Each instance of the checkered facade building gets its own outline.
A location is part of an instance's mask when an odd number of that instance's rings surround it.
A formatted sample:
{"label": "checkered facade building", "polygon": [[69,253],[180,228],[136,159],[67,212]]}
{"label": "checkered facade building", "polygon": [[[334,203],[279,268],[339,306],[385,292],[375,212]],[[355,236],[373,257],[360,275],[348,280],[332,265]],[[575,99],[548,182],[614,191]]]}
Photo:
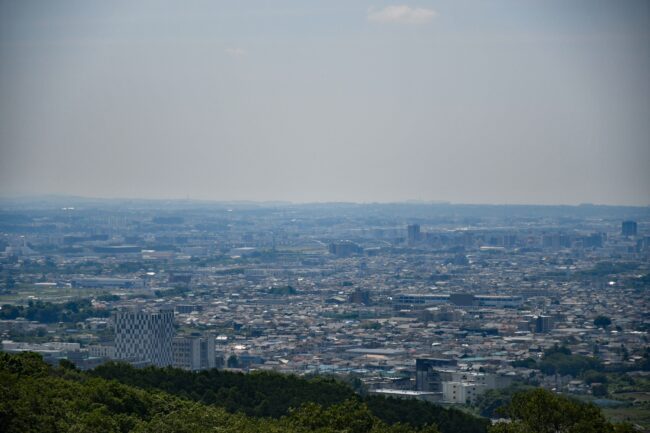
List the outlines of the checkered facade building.
{"label": "checkered facade building", "polygon": [[115,349],[117,358],[130,361],[147,362],[161,367],[173,364],[172,342],[175,334],[174,325],[174,310],[163,309],[156,312],[134,311],[120,311],[114,314],[115,332]]}

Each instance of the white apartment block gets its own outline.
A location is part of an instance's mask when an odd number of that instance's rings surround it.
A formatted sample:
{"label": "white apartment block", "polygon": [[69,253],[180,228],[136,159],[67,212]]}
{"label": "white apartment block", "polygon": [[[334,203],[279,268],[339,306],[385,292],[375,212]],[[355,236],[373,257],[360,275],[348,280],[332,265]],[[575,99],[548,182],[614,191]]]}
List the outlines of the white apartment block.
{"label": "white apartment block", "polygon": [[485,385],[474,383],[452,382],[442,382],[443,401],[447,403],[455,403],[462,404],[474,402],[478,395],[487,390]]}
{"label": "white apartment block", "polygon": [[116,359],[116,350],[115,346],[101,345],[91,345],[87,347],[89,356],[103,358],[112,359]]}
{"label": "white apartment block", "polygon": [[173,339],[172,347],[173,353],[173,366],[189,370],[199,370],[216,368],[215,347],[215,339],[213,335],[209,335],[205,337],[177,337]]}

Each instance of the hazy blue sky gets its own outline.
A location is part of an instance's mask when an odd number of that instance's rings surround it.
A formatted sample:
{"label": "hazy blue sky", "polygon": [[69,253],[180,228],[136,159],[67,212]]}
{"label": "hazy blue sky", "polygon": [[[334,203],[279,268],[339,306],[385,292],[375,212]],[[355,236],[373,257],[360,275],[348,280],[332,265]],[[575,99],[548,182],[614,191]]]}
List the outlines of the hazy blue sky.
{"label": "hazy blue sky", "polygon": [[367,1],[198,1],[0,0],[0,195],[65,194],[105,197],[128,197],[313,201],[397,201],[413,199],[481,203],[573,203],[650,204],[650,1],[546,0],[459,0],[394,3]]}

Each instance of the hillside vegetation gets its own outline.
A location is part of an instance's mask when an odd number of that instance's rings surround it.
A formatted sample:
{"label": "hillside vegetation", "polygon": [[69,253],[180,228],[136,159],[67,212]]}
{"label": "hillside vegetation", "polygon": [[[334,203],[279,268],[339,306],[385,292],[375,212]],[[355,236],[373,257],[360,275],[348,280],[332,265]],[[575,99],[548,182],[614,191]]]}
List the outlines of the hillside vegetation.
{"label": "hillside vegetation", "polygon": [[154,368],[136,369],[123,363],[110,363],[89,372],[78,371],[71,362],[63,361],[59,367],[50,367],[37,354],[27,353],[12,355],[0,352],[0,431],[8,433],[52,433],[65,432],[94,433],[143,432],[172,433],[234,432],[343,433],[484,433],[562,432],[571,433],[618,433],[633,431],[630,425],[613,425],[607,422],[597,408],[539,389],[519,392],[501,412],[513,421],[490,426],[486,419],[474,417],[463,412],[413,400],[401,400],[372,396],[361,397],[345,384],[329,379],[317,378],[308,380],[294,376],[271,373],[245,374],[213,370],[194,373],[172,368]]}
{"label": "hillside vegetation", "polygon": [[[227,432],[364,433],[440,433],[435,424],[415,426],[397,422],[388,423],[375,416],[369,406],[344,385],[328,380],[309,381],[290,376],[269,374],[245,375],[214,371],[207,373],[190,373],[172,369],[152,369],[136,370],[124,364],[112,364],[101,371],[89,373],[77,371],[71,363],[65,361],[60,367],[50,367],[37,354],[27,353],[15,355],[0,352],[0,431],[7,433],[47,433],[70,432],[88,433],[147,432],[177,432],[182,433]],[[134,382],[136,376],[150,378],[155,375],[170,390],[189,377],[194,377],[194,385],[213,376],[233,381],[227,392],[230,400],[223,402],[230,407],[220,406],[219,387],[215,391],[216,399],[212,404],[194,400],[192,395],[179,391],[176,395],[151,386],[138,387],[115,379]],[[286,411],[276,417],[247,415],[256,413],[250,406],[251,402],[261,401],[257,413],[265,413],[263,407],[274,407],[276,393]],[[387,410],[403,402],[384,400]],[[477,420],[483,432],[485,424],[482,420],[467,416],[469,420]],[[100,377],[110,376],[109,371],[122,372],[115,378]],[[288,402],[286,398],[294,391],[298,394]],[[468,429],[459,431],[482,431]],[[333,396],[323,394],[334,392]]]}

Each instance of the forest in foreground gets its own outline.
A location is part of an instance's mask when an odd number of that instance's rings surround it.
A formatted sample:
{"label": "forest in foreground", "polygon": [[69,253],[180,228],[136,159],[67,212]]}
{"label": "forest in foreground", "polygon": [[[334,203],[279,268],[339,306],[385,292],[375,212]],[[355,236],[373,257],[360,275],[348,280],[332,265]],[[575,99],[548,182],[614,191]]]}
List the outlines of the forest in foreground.
{"label": "forest in foreground", "polygon": [[80,372],[68,361],[55,368],[44,362],[39,355],[28,353],[13,355],[0,352],[0,431],[9,433],[48,432],[76,432],[101,433],[124,432],[233,432],[406,433],[410,432],[435,433],[518,433],[529,432],[622,433],[635,431],[630,425],[613,425],[606,421],[599,409],[540,389],[522,392],[502,412],[513,421],[492,426],[487,419],[478,418],[457,410],[413,400],[402,400],[373,396],[359,396],[347,385],[328,378],[307,379],[272,373],[245,374],[213,370],[195,373],[171,368],[154,368],[136,369],[123,363],[111,363],[89,372]]}

